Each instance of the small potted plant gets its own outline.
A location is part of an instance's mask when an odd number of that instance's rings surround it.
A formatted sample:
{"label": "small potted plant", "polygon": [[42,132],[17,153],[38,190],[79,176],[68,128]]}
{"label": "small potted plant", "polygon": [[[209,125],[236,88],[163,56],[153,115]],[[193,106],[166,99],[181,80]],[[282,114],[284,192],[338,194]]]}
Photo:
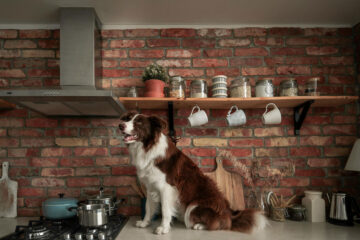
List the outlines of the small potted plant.
{"label": "small potted plant", "polygon": [[142,76],[142,78],[145,84],[145,92],[144,96],[147,97],[164,97],[164,91],[165,83],[167,83],[168,77],[165,68],[155,63],[153,63],[146,67],[144,72]]}

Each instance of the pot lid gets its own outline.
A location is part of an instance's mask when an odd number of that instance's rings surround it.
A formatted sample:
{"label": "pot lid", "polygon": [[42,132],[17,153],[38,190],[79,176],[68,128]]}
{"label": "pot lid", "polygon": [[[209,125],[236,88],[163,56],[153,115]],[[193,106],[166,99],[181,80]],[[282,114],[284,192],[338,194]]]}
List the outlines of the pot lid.
{"label": "pot lid", "polygon": [[51,205],[56,205],[73,204],[77,204],[78,202],[78,200],[74,198],[65,198],[63,193],[61,193],[58,198],[52,198],[45,200],[44,204]]}

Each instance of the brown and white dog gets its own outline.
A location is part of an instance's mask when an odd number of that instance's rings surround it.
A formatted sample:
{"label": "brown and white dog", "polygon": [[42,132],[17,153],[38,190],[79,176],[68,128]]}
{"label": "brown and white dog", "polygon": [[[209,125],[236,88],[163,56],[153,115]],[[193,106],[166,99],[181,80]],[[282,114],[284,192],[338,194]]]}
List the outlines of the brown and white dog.
{"label": "brown and white dog", "polygon": [[172,217],[175,217],[184,222],[187,228],[199,230],[205,229],[210,230],[230,230],[250,233],[255,229],[261,229],[265,227],[267,221],[260,211],[249,210],[235,211],[229,208],[229,204],[212,180],[203,174],[196,164],[176,147],[170,139],[170,138],[161,132],[166,128],[166,122],[155,116],[148,116],[133,112],[129,112],[121,117],[119,127],[124,136],[123,140],[127,144],[132,164],[136,167],[139,180],[145,185],[147,190],[146,213],[144,219],[136,222],[136,226],[143,228],[148,226],[154,213],[156,212],[157,206],[161,203],[162,222],[155,230],[155,234],[165,234],[169,232]]}

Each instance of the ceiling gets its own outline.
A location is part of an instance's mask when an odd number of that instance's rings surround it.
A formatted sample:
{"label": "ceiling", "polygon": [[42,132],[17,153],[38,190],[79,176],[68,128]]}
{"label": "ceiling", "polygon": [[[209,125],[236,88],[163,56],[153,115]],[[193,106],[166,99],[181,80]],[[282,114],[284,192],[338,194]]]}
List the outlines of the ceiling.
{"label": "ceiling", "polygon": [[105,28],[117,28],[182,27],[229,27],[259,26],[268,27],[272,26],[325,27],[351,27],[360,22],[360,0],[355,0],[0,0],[0,28],[47,28],[58,27],[59,17],[59,7],[94,7],[100,18]]}

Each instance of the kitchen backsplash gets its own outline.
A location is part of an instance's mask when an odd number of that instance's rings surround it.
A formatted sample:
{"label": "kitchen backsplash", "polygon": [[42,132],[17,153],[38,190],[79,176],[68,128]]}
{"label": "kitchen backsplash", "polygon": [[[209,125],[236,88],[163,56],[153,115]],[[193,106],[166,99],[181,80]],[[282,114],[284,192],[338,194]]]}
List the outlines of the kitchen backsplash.
{"label": "kitchen backsplash", "polygon": [[[226,74],[230,79],[242,75],[248,76],[254,87],[255,80],[265,77],[273,77],[275,85],[287,77],[295,77],[301,86],[311,76],[321,76],[321,92],[325,95],[358,95],[359,78],[355,55],[359,60],[360,32],[359,28],[267,28],[215,29],[157,29],[103,30],[103,88],[118,89],[121,95],[131,86],[138,86],[140,93],[143,86],[141,75],[145,66],[154,61],[168,68],[169,75],[182,75],[188,81],[201,78],[210,80],[213,75]],[[83,198],[96,192],[101,184],[107,191],[127,200],[120,208],[121,212],[136,215],[140,214],[140,199],[129,185],[136,181],[134,168],[130,166],[128,155],[117,128],[118,118],[48,118],[21,108],[11,110],[0,110],[0,161],[10,161],[10,177],[19,182],[18,201],[18,215],[23,216],[41,215],[40,205],[43,200],[63,192],[68,196]],[[181,109],[175,113],[176,134],[182,137],[178,145],[207,172],[214,168],[214,159],[221,150],[229,151],[243,163],[250,167],[256,161],[260,167],[282,168],[292,162],[296,167],[295,174],[273,182],[257,181],[258,189],[271,189],[288,197],[294,194],[302,195],[304,189],[318,189],[326,191],[341,189],[359,194],[360,178],[342,170],[355,139],[359,136],[359,114],[356,103],[334,108],[312,108],[301,130],[300,136],[293,136],[293,109],[280,109],[283,115],[282,125],[264,126],[261,122],[262,109],[245,110],[248,120],[245,126],[233,128],[226,127],[225,117],[228,110],[209,110],[210,122],[203,127],[190,128],[186,120],[192,109]],[[59,86],[59,30],[0,30],[0,88],[47,87]],[[163,110],[142,112],[167,117],[167,112]],[[250,187],[245,186],[245,195],[249,197]]]}

